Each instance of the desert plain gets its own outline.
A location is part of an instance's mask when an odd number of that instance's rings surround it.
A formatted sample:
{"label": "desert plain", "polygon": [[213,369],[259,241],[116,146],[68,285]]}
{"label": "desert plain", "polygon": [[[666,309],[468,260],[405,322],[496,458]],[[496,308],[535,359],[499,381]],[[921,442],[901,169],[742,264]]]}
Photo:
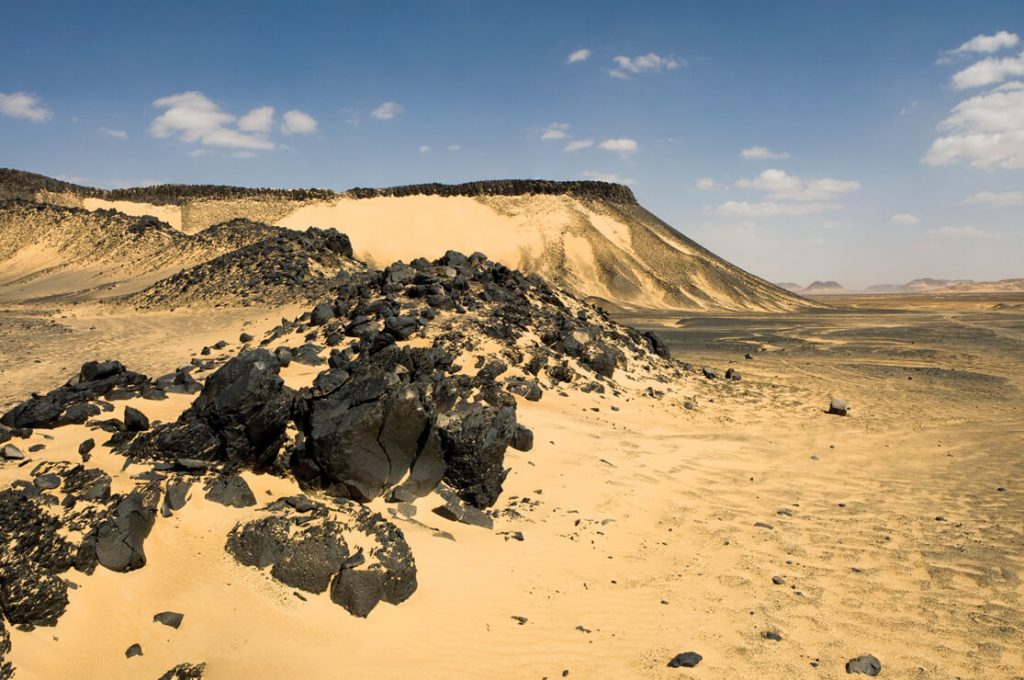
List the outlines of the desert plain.
{"label": "desert plain", "polygon": [[[658,334],[673,358],[640,348],[613,372],[592,381],[538,378],[544,396],[534,400],[516,392],[516,420],[533,434],[532,446],[505,452],[506,478],[483,527],[431,511],[446,504],[436,491],[401,503],[380,494],[364,505],[400,530],[415,560],[416,590],[405,600],[353,616],[323,592],[302,592],[225,551],[226,537],[254,511],[205,499],[197,480],[186,504],[152,523],[141,568],[65,572],[68,605],[54,625],[8,625],[10,662],[19,678],[155,678],[180,664],[201,665],[207,678],[656,678],[847,677],[846,662],[871,654],[890,678],[1024,678],[1024,411],[1024,294],[831,296],[787,309],[652,309],[608,302],[609,316],[569,293],[563,300],[608,337],[624,325]],[[316,299],[143,307],[111,301],[105,288],[90,289],[61,276],[7,281],[8,291],[36,280],[58,282],[49,293],[8,297],[0,312],[0,411],[62,385],[88,361],[118,360],[131,370],[158,377],[190,362],[202,382],[248,346],[301,345]],[[112,494],[128,494],[141,480],[168,485],[169,468],[123,454],[92,421],[35,429],[9,440],[26,458],[0,462],[1,486],[61,498],[37,473],[43,464],[80,463],[79,442],[96,438],[87,465],[110,476]],[[126,406],[141,410],[153,424],[175,422],[196,396],[170,391],[162,398],[100,399],[110,418],[127,419]],[[293,475],[240,470],[258,505],[302,494],[324,503],[328,492],[301,485]],[[295,360],[279,369],[285,385],[297,391],[317,385],[325,366]],[[426,348],[434,326],[460,315],[445,311],[399,345]],[[701,655],[695,667],[669,667],[668,660],[685,651]],[[161,611],[183,614],[177,628],[153,621]],[[833,398],[847,402],[847,416],[826,413]],[[461,372],[482,375],[486,361],[467,361]],[[469,348],[481,355],[498,351],[484,338]]]}

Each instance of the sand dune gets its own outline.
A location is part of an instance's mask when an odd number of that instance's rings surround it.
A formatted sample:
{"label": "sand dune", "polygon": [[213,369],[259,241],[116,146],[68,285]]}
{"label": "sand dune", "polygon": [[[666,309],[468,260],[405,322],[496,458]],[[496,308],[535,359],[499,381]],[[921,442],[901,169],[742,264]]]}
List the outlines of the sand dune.
{"label": "sand dune", "polygon": [[679,233],[637,204],[628,187],[596,182],[497,181],[454,185],[422,185],[379,190],[356,189],[340,194],[319,190],[297,191],[253,190],[230,187],[167,186],[108,191],[78,187],[12,170],[0,176],[10,187],[0,193],[58,205],[114,209],[129,215],[154,215],[172,227],[190,234],[238,217],[294,229],[337,228],[351,238],[357,257],[381,267],[395,260],[438,256],[451,249],[467,253],[479,251],[509,266],[537,274],[580,295],[620,308],[731,309],[774,311],[819,306],[733,266]]}

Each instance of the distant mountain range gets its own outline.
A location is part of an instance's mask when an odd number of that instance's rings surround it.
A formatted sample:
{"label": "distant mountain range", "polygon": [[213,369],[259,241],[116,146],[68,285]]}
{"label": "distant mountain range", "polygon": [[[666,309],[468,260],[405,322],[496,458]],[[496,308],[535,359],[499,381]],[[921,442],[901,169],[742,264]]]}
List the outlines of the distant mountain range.
{"label": "distant mountain range", "polygon": [[915,279],[903,284],[880,284],[870,286],[863,290],[849,289],[834,281],[816,281],[805,287],[791,282],[781,282],[776,285],[789,291],[803,295],[833,295],[865,293],[870,294],[953,294],[1008,293],[1024,292],[1024,278],[1013,278],[994,281],[977,281],[964,279],[956,280],[929,278]]}

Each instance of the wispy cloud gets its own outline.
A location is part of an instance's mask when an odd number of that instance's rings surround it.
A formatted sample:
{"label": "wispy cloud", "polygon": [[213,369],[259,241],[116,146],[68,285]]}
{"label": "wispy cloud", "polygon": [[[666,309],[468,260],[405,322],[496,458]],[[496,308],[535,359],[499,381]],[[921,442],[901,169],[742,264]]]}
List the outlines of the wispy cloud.
{"label": "wispy cloud", "polygon": [[936,139],[923,159],[927,165],[943,166],[966,160],[974,167],[984,169],[1000,168],[1005,169],[1015,169],[1024,168],[1024,82],[1011,82],[984,93],[960,102],[938,126],[939,131],[946,134]]}
{"label": "wispy cloud", "polygon": [[315,133],[318,129],[318,121],[307,113],[299,110],[289,110],[282,115],[281,132],[286,135],[303,135]]}
{"label": "wispy cloud", "polygon": [[977,192],[966,198],[963,202],[964,205],[1019,206],[1024,204],[1024,191],[1007,191],[1001,192],[985,191]]}
{"label": "wispy cloud", "polygon": [[446,147],[449,152],[456,152],[461,150],[461,145],[457,144],[453,144]]}
{"label": "wispy cloud", "polygon": [[769,198],[776,200],[811,201],[829,200],[860,189],[861,185],[856,181],[827,178],[813,179],[803,179],[779,169],[769,169],[752,179],[741,179],[734,184],[739,188],[755,189],[766,193]]}
{"label": "wispy cloud", "polygon": [[928,230],[929,236],[940,238],[970,240],[977,240],[995,238],[995,234],[986,230],[972,225],[966,226],[947,226]]}
{"label": "wispy cloud", "polygon": [[720,185],[713,178],[707,177],[700,177],[695,182],[695,186],[698,190],[705,191],[713,191],[719,189]]}
{"label": "wispy cloud", "polygon": [[571,126],[567,123],[554,122],[545,128],[541,135],[541,140],[548,140],[563,139],[568,135],[568,131]]}
{"label": "wispy cloud", "polygon": [[563,149],[567,152],[575,152],[592,147],[594,143],[592,139],[584,139],[574,140],[568,143]]}
{"label": "wispy cloud", "polygon": [[0,115],[8,117],[27,120],[38,123],[44,122],[52,117],[52,112],[44,107],[40,98],[36,95],[18,91],[10,94],[0,93]]}
{"label": "wispy cloud", "polygon": [[591,50],[585,48],[572,51],[567,58],[566,63],[570,64],[582,62],[588,60],[591,55]]}
{"label": "wispy cloud", "polygon": [[370,115],[375,119],[384,121],[393,119],[403,111],[403,107],[394,101],[386,101],[373,110]]}
{"label": "wispy cloud", "polygon": [[639,149],[638,143],[634,140],[629,138],[616,138],[612,139],[607,139],[598,144],[599,149],[616,152],[624,154],[631,154],[637,152]]}
{"label": "wispy cloud", "polygon": [[920,218],[912,214],[906,213],[898,213],[891,216],[890,221],[892,224],[901,225],[915,225],[920,223]]}
{"label": "wispy cloud", "polygon": [[629,185],[635,183],[634,178],[625,177],[613,172],[602,172],[590,170],[581,172],[581,176],[586,179],[597,181],[624,184]]}
{"label": "wispy cloud", "polygon": [[774,151],[762,146],[755,146],[743,149],[739,155],[746,160],[761,160],[784,159],[790,158],[789,152]]}
{"label": "wispy cloud", "polygon": [[722,216],[739,217],[751,219],[777,217],[784,216],[797,216],[813,214],[841,208],[836,204],[815,202],[807,203],[780,203],[769,201],[762,202],[728,201],[713,208],[709,211]]}
{"label": "wispy cloud", "polygon": [[431,151],[432,151],[432,147],[424,144],[420,146],[418,150],[419,150],[420,153],[427,153]]}
{"label": "wispy cloud", "polygon": [[239,129],[246,132],[263,133],[269,133],[273,126],[274,107],[269,106],[262,106],[254,109],[239,119],[238,124]]}
{"label": "wispy cloud", "polygon": [[623,79],[628,79],[634,75],[645,73],[655,73],[674,70],[686,65],[686,61],[672,56],[664,57],[652,52],[647,54],[630,57],[622,55],[615,56],[612,60],[617,66],[609,71],[609,75],[614,78]]}
{"label": "wispy cloud", "polygon": [[121,139],[125,139],[128,137],[128,133],[124,130],[105,128],[107,127],[102,127],[98,129],[98,132],[104,135],[114,138]]}
{"label": "wispy cloud", "polygon": [[949,51],[943,57],[939,59],[938,63],[948,63],[956,58],[978,53],[991,54],[1006,49],[1014,47],[1021,41],[1017,34],[1001,30],[992,35],[980,34],[965,42],[957,48]]}
{"label": "wispy cloud", "polygon": [[1024,51],[1015,56],[1000,58],[990,57],[977,62],[958,72],[952,77],[952,85],[954,89],[961,90],[1001,83],[1009,78],[1024,76]]}
{"label": "wispy cloud", "polygon": [[275,148],[274,143],[268,139],[264,133],[243,131],[235,127],[236,117],[226,112],[200,92],[191,91],[160,98],[153,102],[153,107],[166,110],[151,123],[150,132],[154,137],[161,138],[177,137],[184,143],[197,143],[207,146],[254,150],[269,150]]}

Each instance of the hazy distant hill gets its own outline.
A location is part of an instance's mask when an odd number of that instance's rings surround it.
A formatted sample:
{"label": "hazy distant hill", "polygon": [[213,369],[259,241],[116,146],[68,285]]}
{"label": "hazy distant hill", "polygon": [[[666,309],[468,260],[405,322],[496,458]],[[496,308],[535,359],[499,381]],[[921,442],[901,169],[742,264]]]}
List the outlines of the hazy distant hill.
{"label": "hazy distant hill", "polygon": [[849,292],[839,282],[831,281],[815,281],[798,292],[805,294],[815,294],[819,295],[830,294],[839,294]]}
{"label": "hazy distant hill", "polygon": [[1015,278],[996,281],[982,282],[970,280],[953,280],[929,278],[919,278],[903,284],[891,284],[873,285],[865,290],[870,293],[891,294],[932,294],[1007,293],[1024,292],[1024,278]]}
{"label": "hazy distant hill", "polygon": [[[350,237],[356,258],[375,264],[439,256],[449,249],[482,252],[502,263],[543,277],[580,295],[625,308],[722,309],[773,311],[819,306],[724,261],[657,218],[638,204],[629,187],[601,182],[555,182],[539,180],[499,180],[453,185],[429,184],[383,189],[354,189],[344,193],[323,189],[259,189],[206,185],[166,185],[109,191],[74,185],[42,176],[13,170],[0,170],[0,196],[87,210],[112,209],[130,216],[152,215],[186,235],[237,218],[299,230],[334,227]],[[76,219],[93,220],[76,213]]]}

